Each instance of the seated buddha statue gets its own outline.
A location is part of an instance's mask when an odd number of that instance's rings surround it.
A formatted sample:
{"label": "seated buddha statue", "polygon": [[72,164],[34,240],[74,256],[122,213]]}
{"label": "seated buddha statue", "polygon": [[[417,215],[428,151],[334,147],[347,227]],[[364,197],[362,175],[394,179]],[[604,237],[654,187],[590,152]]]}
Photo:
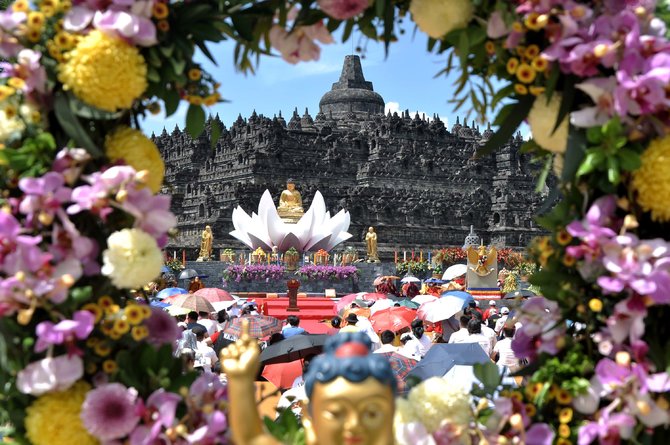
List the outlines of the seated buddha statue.
{"label": "seated buddha statue", "polygon": [[304,212],[302,205],[302,201],[300,193],[295,188],[295,183],[291,178],[287,182],[287,189],[282,192],[280,196],[279,205],[277,209],[280,217],[287,222],[295,223],[303,216]]}

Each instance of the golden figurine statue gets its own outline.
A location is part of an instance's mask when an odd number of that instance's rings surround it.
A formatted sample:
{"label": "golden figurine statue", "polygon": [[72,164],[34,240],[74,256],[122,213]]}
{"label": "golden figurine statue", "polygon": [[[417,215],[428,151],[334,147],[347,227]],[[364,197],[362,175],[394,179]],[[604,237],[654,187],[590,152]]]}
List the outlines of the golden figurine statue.
{"label": "golden figurine statue", "polygon": [[197,261],[209,261],[211,257],[212,253],[213,241],[213,234],[210,226],[207,225],[201,236],[201,243],[199,255]]}
{"label": "golden figurine statue", "polygon": [[291,223],[295,223],[303,216],[304,212],[301,195],[295,188],[295,184],[294,180],[290,179],[287,182],[287,189],[282,192],[280,196],[279,205],[277,209],[280,217],[287,222]]}
{"label": "golden figurine statue", "polygon": [[[307,445],[340,445],[352,443],[359,445],[393,445],[394,398],[396,380],[388,361],[380,355],[370,353],[372,343],[366,333],[355,332],[335,335],[328,339],[324,348],[324,353],[311,361],[305,377],[305,389],[309,401],[302,411]],[[255,339],[249,337],[248,321],[244,321],[240,339],[221,352],[221,362],[228,379],[229,421],[234,443],[241,445],[264,445],[280,443],[265,430],[258,414],[254,394],[254,380],[260,368],[260,350]]]}
{"label": "golden figurine statue", "polygon": [[367,232],[365,238],[367,249],[367,262],[380,262],[378,255],[378,250],[377,235],[373,227],[369,227]]}
{"label": "golden figurine statue", "polygon": [[497,250],[492,245],[487,252],[486,247],[482,244],[477,248],[470,246],[467,248],[468,268],[479,276],[484,277],[492,273],[495,269],[493,265],[497,258]]}

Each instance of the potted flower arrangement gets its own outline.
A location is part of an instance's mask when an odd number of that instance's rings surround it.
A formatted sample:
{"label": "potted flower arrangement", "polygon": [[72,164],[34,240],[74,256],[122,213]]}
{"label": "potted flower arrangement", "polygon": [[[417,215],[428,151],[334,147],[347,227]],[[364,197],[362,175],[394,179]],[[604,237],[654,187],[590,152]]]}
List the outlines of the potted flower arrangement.
{"label": "potted flower arrangement", "polygon": [[283,261],[285,266],[287,270],[296,270],[300,255],[298,251],[295,248],[291,247],[283,254]]}
{"label": "potted flower arrangement", "polygon": [[411,260],[404,261],[396,263],[396,274],[402,276],[403,276],[409,273],[419,278],[427,277],[429,274],[429,264],[427,261]]}
{"label": "potted flower arrangement", "polygon": [[318,250],[314,255],[314,263],[317,265],[326,265],[328,264],[328,260],[330,256],[328,252],[323,249]]}
{"label": "potted flower arrangement", "polygon": [[184,266],[181,260],[175,259],[168,259],[165,263],[164,265],[168,268],[173,275],[178,275],[184,268]]}
{"label": "potted flower arrangement", "polygon": [[431,271],[432,271],[432,277],[435,278],[441,278],[443,272],[441,264],[437,263],[439,264],[433,264]]}
{"label": "potted flower arrangement", "polygon": [[234,250],[229,248],[226,248],[221,252],[220,257],[220,261],[230,263],[234,263],[235,261],[236,255]]}
{"label": "potted flower arrangement", "polygon": [[301,267],[296,271],[296,275],[300,276],[303,280],[331,280],[329,281],[351,279],[357,280],[359,273],[357,266],[340,266],[318,265],[306,265]]}
{"label": "potted flower arrangement", "polygon": [[255,251],[252,252],[251,256],[251,260],[252,264],[261,264],[265,263],[266,256],[267,256],[266,252],[264,252],[262,248],[258,247]]}
{"label": "potted flower arrangement", "polygon": [[346,247],[342,255],[341,260],[341,265],[344,266],[351,264],[353,264],[358,259],[358,255],[356,250],[351,246],[347,246],[349,247]]}

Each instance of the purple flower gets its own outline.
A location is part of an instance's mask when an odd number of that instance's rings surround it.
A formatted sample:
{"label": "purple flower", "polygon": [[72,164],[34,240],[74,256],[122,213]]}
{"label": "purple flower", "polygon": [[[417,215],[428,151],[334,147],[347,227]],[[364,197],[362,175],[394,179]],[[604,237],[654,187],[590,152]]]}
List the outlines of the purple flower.
{"label": "purple flower", "polygon": [[147,339],[148,342],[155,345],[159,345],[169,343],[173,343],[181,337],[181,331],[173,317],[161,309],[152,307],[152,315],[144,322],[149,332]]}
{"label": "purple flower", "polygon": [[62,391],[68,388],[83,376],[84,371],[82,359],[78,356],[63,355],[65,356],[49,357],[32,363],[18,373],[16,382],[16,386],[19,391],[23,393],[38,396],[51,391]]}
{"label": "purple flower", "polygon": [[150,395],[145,406],[142,406],[142,400],[139,401],[140,407],[139,411],[142,418],[152,420],[149,426],[141,425],[134,430],[130,436],[130,445],[152,445],[159,436],[163,428],[168,428],[172,427],[175,419],[177,407],[182,398],[179,395],[168,392],[161,388]]}
{"label": "purple flower", "polygon": [[[215,403],[225,400],[227,393],[226,388],[220,381],[216,375],[206,373],[197,378],[190,387],[189,394],[191,401],[191,406],[201,407],[208,403]],[[225,413],[219,410],[215,410],[208,414],[195,412],[192,413],[198,426],[187,438],[189,443],[199,443],[203,442],[208,443],[208,441],[215,438],[227,429],[227,419]]]}
{"label": "purple flower", "polygon": [[65,182],[63,177],[60,173],[52,172],[48,172],[44,176],[37,178],[24,178],[19,181],[19,188],[24,192],[24,196],[19,206],[19,211],[27,216],[27,223],[30,225],[35,224],[34,217],[39,216],[41,222],[45,225],[49,225],[58,211],[62,208],[62,204],[70,200],[71,193],[71,189],[63,186]]}
{"label": "purple flower", "polygon": [[144,188],[139,190],[130,189],[127,198],[121,205],[124,210],[129,213],[135,218],[134,227],[139,228],[153,236],[159,240],[159,247],[164,247],[167,242],[167,238],[166,233],[177,224],[176,218],[170,210],[170,196],[164,195],[160,195],[154,196],[148,188]]}
{"label": "purple flower", "polygon": [[88,432],[103,442],[125,437],[132,431],[141,419],[137,414],[137,391],[133,388],[128,388],[118,383],[110,383],[89,391],[82,406],[81,419]]}
{"label": "purple flower", "polygon": [[14,57],[20,52],[23,47],[12,33],[16,28],[26,20],[27,16],[24,12],[14,12],[10,7],[9,9],[0,12],[0,57],[7,59]]}
{"label": "purple flower", "polygon": [[544,423],[538,423],[532,425],[526,432],[526,445],[551,445],[553,442],[555,434],[548,424]]}
{"label": "purple flower", "polygon": [[50,345],[69,343],[71,348],[76,349],[73,343],[77,340],[81,340],[86,339],[93,329],[95,317],[90,311],[76,311],[73,316],[73,320],[64,320],[56,324],[49,321],[45,321],[38,324],[36,328],[36,333],[38,337],[35,347],[35,352],[42,352],[47,349]]}
{"label": "purple flower", "polygon": [[579,429],[578,438],[578,445],[588,445],[597,439],[599,444],[604,445],[619,445],[621,438],[626,439],[631,437],[633,427],[636,425],[635,419],[628,414],[622,413],[616,413],[611,415],[607,409],[604,409],[596,422],[590,422]]}
{"label": "purple flower", "polygon": [[517,357],[533,359],[543,352],[555,355],[560,349],[565,333],[564,325],[560,322],[561,318],[557,303],[541,297],[535,297],[526,301],[521,308],[518,320],[523,326],[517,331],[512,342],[512,347]]}
{"label": "purple flower", "polygon": [[606,322],[613,340],[617,343],[622,343],[627,337],[633,342],[641,339],[644,334],[645,328],[644,320],[647,314],[646,304],[640,296],[632,296],[616,304],[614,314],[609,317]]}

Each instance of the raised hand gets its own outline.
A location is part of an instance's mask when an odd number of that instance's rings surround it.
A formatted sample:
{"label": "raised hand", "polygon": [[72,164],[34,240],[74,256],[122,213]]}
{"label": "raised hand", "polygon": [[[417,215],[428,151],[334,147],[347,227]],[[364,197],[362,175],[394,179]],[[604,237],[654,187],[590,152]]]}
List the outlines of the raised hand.
{"label": "raised hand", "polygon": [[221,351],[220,356],[221,363],[224,370],[228,377],[248,377],[254,380],[260,368],[260,363],[259,359],[260,353],[256,340],[249,336],[249,320],[242,320],[242,332],[241,336],[237,341]]}

